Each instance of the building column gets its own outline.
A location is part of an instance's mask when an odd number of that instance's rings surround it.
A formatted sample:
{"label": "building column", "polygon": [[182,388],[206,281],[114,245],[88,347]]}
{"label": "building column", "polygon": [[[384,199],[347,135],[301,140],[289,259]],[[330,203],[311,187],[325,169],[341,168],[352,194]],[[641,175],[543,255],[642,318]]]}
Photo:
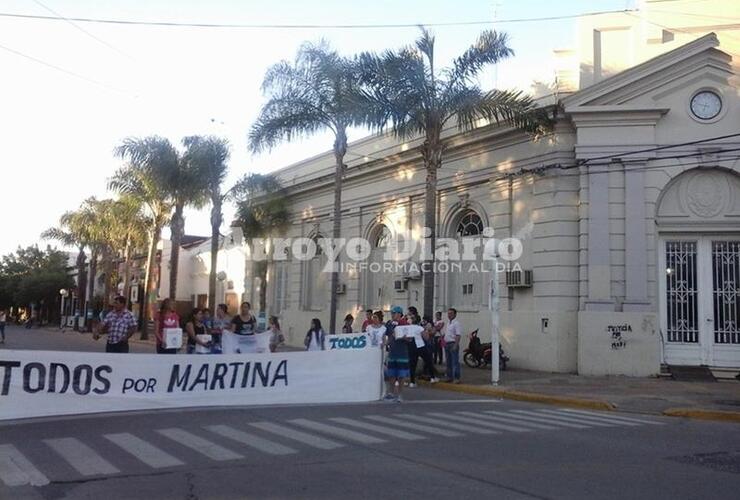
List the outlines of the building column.
{"label": "building column", "polygon": [[647,249],[645,197],[643,164],[633,164],[625,169],[625,269],[626,291],[623,307],[623,311],[648,311],[650,307],[647,296],[648,267],[647,262]]}
{"label": "building column", "polygon": [[585,304],[586,310],[601,311],[614,311],[614,301],[611,296],[611,268],[610,245],[609,212],[609,177],[606,171],[588,172],[589,180],[588,235],[588,298]]}

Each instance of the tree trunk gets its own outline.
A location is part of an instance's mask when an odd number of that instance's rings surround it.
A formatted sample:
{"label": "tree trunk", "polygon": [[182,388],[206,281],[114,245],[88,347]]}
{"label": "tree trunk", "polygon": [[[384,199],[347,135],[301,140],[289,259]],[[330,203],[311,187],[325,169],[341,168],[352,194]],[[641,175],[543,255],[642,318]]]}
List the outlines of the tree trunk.
{"label": "tree trunk", "polygon": [[431,251],[431,255],[426,255],[423,265],[423,316],[434,318],[435,271],[434,266],[435,262],[437,195],[437,173],[441,163],[441,147],[438,140],[428,138],[423,148],[423,154],[426,171],[425,210],[425,228],[428,228]]}
{"label": "tree trunk", "polygon": [[127,304],[130,299],[131,295],[129,290],[131,278],[130,279],[131,261],[130,255],[131,251],[131,243],[130,238],[127,238],[126,243],[124,250],[124,261],[123,296],[127,299]]}
{"label": "tree trunk", "polygon": [[158,276],[156,261],[157,246],[161,237],[162,224],[156,221],[152,231],[148,254],[146,280],[145,292],[146,296],[144,301],[145,305],[144,323],[141,329],[141,340],[148,340],[148,326],[146,322],[153,317],[154,307],[157,298]]}
{"label": "tree trunk", "polygon": [[267,308],[267,282],[268,260],[258,262],[259,270],[260,283],[259,304],[259,311],[266,314]]}
{"label": "tree trunk", "polygon": [[75,331],[79,331],[79,323],[77,318],[84,314],[84,308],[87,286],[86,257],[83,246],[79,247],[79,253],[77,259],[77,301],[74,313],[76,317],[75,322],[73,327]]}
{"label": "tree trunk", "polygon": [[89,264],[88,285],[88,293],[87,291],[84,310],[86,326],[88,329],[91,325],[87,325],[87,320],[88,312],[92,310],[94,316],[95,296],[95,287],[97,279],[97,272],[99,251],[93,246],[91,253]]}
{"label": "tree trunk", "polygon": [[169,288],[169,298],[176,301],[177,293],[177,288],[179,264],[179,259],[180,247],[182,242],[182,238],[184,234],[184,218],[183,214],[184,208],[184,203],[178,203],[176,207],[170,223],[171,237],[170,271]]}
{"label": "tree trunk", "polygon": [[[343,159],[347,150],[347,142],[346,131],[343,127],[338,127],[334,145],[334,152],[336,163],[333,217],[332,243],[336,245],[341,235],[341,217],[342,185],[344,166]],[[339,274],[337,270],[339,263],[339,255],[333,264],[331,276],[330,295],[329,333],[332,334],[336,333],[336,321],[338,297],[336,293],[339,282]]]}
{"label": "tree trunk", "polygon": [[217,275],[218,255],[220,243],[220,229],[222,221],[222,209],[220,197],[212,199],[211,220],[211,264],[209,278],[209,306],[215,313],[215,309],[220,301],[216,299],[216,287]]}
{"label": "tree trunk", "polygon": [[105,280],[104,283],[103,308],[111,302],[111,291],[113,275],[113,254],[110,249],[106,249],[103,253],[103,264]]}

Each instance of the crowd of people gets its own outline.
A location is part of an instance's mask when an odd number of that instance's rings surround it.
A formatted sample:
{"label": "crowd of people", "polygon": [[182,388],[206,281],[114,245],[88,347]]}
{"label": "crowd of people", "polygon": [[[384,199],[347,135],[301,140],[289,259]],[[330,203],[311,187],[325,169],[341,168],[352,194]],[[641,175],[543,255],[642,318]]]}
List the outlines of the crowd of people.
{"label": "crowd of people", "polygon": [[[185,350],[188,354],[199,353],[221,353],[222,338],[225,331],[241,335],[251,335],[258,332],[256,318],[251,312],[251,306],[249,302],[242,303],[238,314],[229,318],[227,304],[219,304],[213,317],[208,308],[194,308],[186,319],[181,319],[175,308],[174,301],[166,297],[161,303],[154,322],[155,349],[158,354],[177,354],[181,348],[167,346],[165,332],[169,329],[181,329],[183,333]],[[129,340],[137,328],[137,322],[133,314],[126,307],[126,299],[120,295],[114,299],[112,309],[102,317],[94,332],[94,339],[99,339],[101,335],[107,334],[106,352],[117,353],[129,353]],[[274,353],[285,341],[278,318],[272,315],[268,322],[268,329],[270,333],[269,350]]]}
{"label": "crowd of people", "polygon": [[[463,332],[455,308],[447,310],[447,323],[443,320],[441,311],[436,312],[435,317],[421,317],[416,307],[410,305],[406,312],[399,306],[393,306],[390,311],[391,319],[385,320],[383,311],[366,310],[360,333],[352,331],[355,319],[351,314],[345,317],[342,329],[342,334],[365,333],[370,345],[384,350],[385,378],[388,385],[386,399],[400,401],[403,387],[416,388],[419,360],[423,362],[421,374],[433,384],[439,381],[436,364],[446,364],[446,382],[460,383],[460,343]],[[176,311],[174,301],[168,298],[162,301],[155,319],[154,333],[157,354],[176,354],[181,348],[167,346],[165,335],[166,330],[181,328],[184,333],[186,353],[222,353],[222,338],[225,332],[241,335],[258,334],[257,320],[251,311],[250,302],[242,303],[238,314],[230,318],[226,304],[219,304],[213,317],[208,309],[194,308],[187,319],[182,320]],[[119,353],[129,352],[128,341],[136,330],[137,322],[132,313],[126,309],[125,297],[114,298],[112,310],[103,317],[93,335],[96,340],[103,334],[107,334],[106,352]],[[304,346],[307,351],[326,350],[326,334],[319,319],[314,317],[304,338]],[[279,319],[274,315],[268,319],[269,351],[275,353],[286,340],[281,330]],[[412,335],[400,334],[396,332],[398,326],[419,325]]]}

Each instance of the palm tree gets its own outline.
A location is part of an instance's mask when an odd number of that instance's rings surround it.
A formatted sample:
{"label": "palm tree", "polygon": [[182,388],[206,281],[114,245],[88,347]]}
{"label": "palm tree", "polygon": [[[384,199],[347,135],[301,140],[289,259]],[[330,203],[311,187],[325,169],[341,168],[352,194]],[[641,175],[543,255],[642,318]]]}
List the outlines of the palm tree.
{"label": "palm tree", "polygon": [[[242,179],[235,187],[235,195],[239,201],[237,205],[237,221],[243,232],[247,245],[251,238],[260,238],[267,239],[285,230],[290,222],[290,214],[281,184],[275,177],[270,175],[252,174]],[[266,311],[267,306],[266,295],[266,278],[268,266],[268,261],[260,261],[253,259],[253,275],[260,278],[260,288],[259,305],[260,311]],[[268,244],[265,248],[271,248]],[[254,248],[251,249],[254,254]]]}
{"label": "palm tree", "polygon": [[[171,242],[169,291],[169,298],[176,299],[179,264],[179,255],[185,228],[184,209],[187,205],[194,208],[200,208],[206,203],[208,192],[197,165],[187,160],[187,153],[182,156],[178,155],[177,170],[171,183],[170,188],[174,209],[170,222]],[[190,142],[189,138],[185,138],[182,143],[187,146]]]}
{"label": "palm tree", "polygon": [[130,284],[130,272],[133,252],[147,247],[147,234],[152,222],[144,215],[141,204],[134,198],[130,196],[122,196],[110,207],[111,233],[111,243],[115,252],[122,260],[124,265],[123,280],[123,287],[124,295],[128,296]]}
{"label": "palm tree", "polygon": [[[116,155],[128,161],[127,165],[119,169],[109,181],[109,188],[121,194],[130,196],[146,206],[150,220],[148,257],[147,262],[146,285],[147,320],[153,317],[153,308],[157,298],[157,248],[163,227],[169,220],[173,207],[172,188],[180,160],[178,152],[167,139],[156,136],[143,138],[127,138],[115,151]],[[147,328],[142,328],[142,339],[148,338]]]}
{"label": "palm tree", "polygon": [[211,250],[210,254],[211,260],[209,279],[209,303],[211,307],[215,307],[217,268],[220,243],[220,230],[223,220],[223,215],[222,211],[223,203],[233,195],[237,186],[222,193],[222,185],[228,173],[227,162],[230,156],[230,147],[227,140],[215,137],[190,136],[183,139],[183,143],[186,148],[184,159],[198,173],[211,204]]}
{"label": "palm tree", "polygon": [[[336,240],[341,237],[341,207],[342,179],[344,168],[344,157],[347,151],[347,127],[364,124],[365,115],[363,107],[364,97],[359,85],[359,75],[354,61],[341,56],[322,41],[317,45],[307,43],[301,46],[293,63],[282,61],[268,69],[261,87],[269,96],[249,134],[250,149],[254,152],[270,149],[283,140],[290,140],[294,137],[309,135],[328,129],[334,134],[333,150],[336,163],[332,237]],[[335,267],[331,276],[331,293],[329,331],[334,333],[336,324],[338,272]]]}
{"label": "palm tree", "polygon": [[[395,51],[387,51],[381,54],[365,53],[359,57],[362,68],[362,78],[368,88],[366,96],[373,104],[368,120],[372,126],[382,129],[389,126],[396,137],[403,140],[420,136],[424,139],[420,151],[426,171],[425,226],[430,231],[431,248],[436,248],[436,217],[437,171],[441,167],[446,145],[440,135],[447,124],[456,122],[460,131],[471,131],[482,120],[489,122],[506,123],[527,131],[535,133],[547,126],[548,120],[544,113],[536,109],[531,98],[518,91],[482,90],[475,79],[487,65],[497,63],[513,55],[513,51],[507,46],[507,35],[493,31],[484,31],[475,43],[453,61],[451,66],[440,71],[435,67],[434,54],[435,38],[424,28],[414,45]],[[423,315],[432,317],[434,310],[434,254],[425,260],[423,278]]]}
{"label": "palm tree", "polygon": [[[87,304],[93,297],[97,262],[101,247],[101,238],[100,227],[97,223],[97,216],[96,212],[99,202],[94,197],[85,200],[77,210],[65,212],[60,218],[58,227],[48,229],[41,234],[42,238],[56,240],[66,246],[73,246],[78,248],[77,267],[77,292],[78,306],[77,314],[85,317],[87,310]],[[87,271],[85,248],[90,249],[89,275]]]}
{"label": "palm tree", "polygon": [[116,200],[101,200],[98,204],[95,225],[100,234],[104,272],[104,297],[107,304],[111,297],[111,288],[115,285],[114,279],[119,274],[114,271],[114,264],[117,259],[123,259],[125,271],[124,280],[124,295],[128,290],[130,280],[129,271],[132,251],[145,248],[147,243],[148,221],[143,214],[141,204],[130,196],[123,196]]}

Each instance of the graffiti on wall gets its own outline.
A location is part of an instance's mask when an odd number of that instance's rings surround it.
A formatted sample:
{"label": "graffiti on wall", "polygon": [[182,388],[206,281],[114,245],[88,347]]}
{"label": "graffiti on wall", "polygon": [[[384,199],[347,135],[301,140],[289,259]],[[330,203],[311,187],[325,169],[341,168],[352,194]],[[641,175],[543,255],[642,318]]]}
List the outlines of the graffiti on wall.
{"label": "graffiti on wall", "polygon": [[625,349],[627,344],[626,339],[622,337],[622,333],[631,333],[632,329],[631,325],[626,323],[619,325],[607,325],[606,331],[611,337],[611,350],[618,350]]}

